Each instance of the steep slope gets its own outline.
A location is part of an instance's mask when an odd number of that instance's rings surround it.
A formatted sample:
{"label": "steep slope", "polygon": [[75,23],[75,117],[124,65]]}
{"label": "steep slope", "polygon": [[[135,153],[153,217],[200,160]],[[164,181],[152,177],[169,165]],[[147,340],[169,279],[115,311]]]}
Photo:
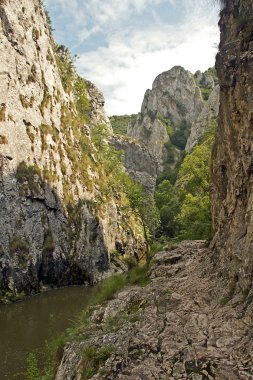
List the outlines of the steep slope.
{"label": "steep slope", "polygon": [[74,380],[82,378],[95,380],[108,379],[112,380],[121,379],[127,380],[144,379],[175,380],[179,379],[198,380],[251,380],[253,371],[252,356],[253,343],[251,336],[248,317],[242,318],[239,310],[227,305],[222,307],[218,301],[220,294],[216,278],[207,276],[208,267],[211,266],[210,253],[203,241],[186,241],[169,251],[160,252],[156,257],[150,272],[151,282],[145,287],[137,286],[125,289],[106,305],[98,306],[91,314],[89,324],[83,327],[75,342],[69,342],[65,347],[62,359],[55,380]]}
{"label": "steep slope", "polygon": [[110,263],[110,252],[117,250],[127,253],[138,251],[138,241],[137,236],[142,237],[138,230],[138,223],[134,223],[120,184],[117,178],[115,161],[117,157],[105,142],[105,137],[113,131],[103,109],[104,100],[102,95],[93,84],[77,76],[68,52],[64,47],[58,47],[53,41],[41,0],[1,0],[0,5],[1,28],[0,41],[0,105],[0,197],[1,201],[0,216],[0,300],[13,297],[21,292],[29,293],[39,291],[43,285],[64,285],[76,283],[94,283],[103,277],[113,267]]}
{"label": "steep slope", "polygon": [[111,145],[116,149],[124,152],[124,165],[127,172],[131,178],[142,185],[144,190],[149,194],[154,194],[156,182],[157,172],[157,164],[154,158],[149,151],[143,144],[136,140],[127,136],[113,135],[109,140]]}
{"label": "steep slope", "polygon": [[199,89],[196,84],[192,74],[179,66],[175,66],[170,70],[159,75],[155,80],[151,90],[147,90],[145,94],[140,114],[139,114],[136,122],[128,127],[128,135],[135,138],[146,146],[157,161],[158,168],[158,172],[162,172],[166,158],[166,151],[165,144],[171,141],[175,148],[175,162],[177,153],[180,149],[184,149],[190,129],[191,125],[196,119],[203,107],[203,103]]}
{"label": "steep slope", "polygon": [[230,296],[234,294],[242,294],[248,302],[252,302],[252,275],[253,271],[252,254],[252,245],[253,225],[252,220],[253,190],[252,183],[253,163],[252,159],[253,115],[253,30],[253,5],[251,0],[233,0],[231,1],[223,1],[224,7],[222,11],[220,23],[221,35],[220,51],[217,57],[216,66],[220,82],[221,92],[219,124],[213,157],[212,177],[213,181],[212,201],[213,207],[213,221],[215,236],[213,241],[214,253],[213,259],[223,279],[229,282]]}
{"label": "steep slope", "polygon": [[204,106],[196,121],[194,121],[191,127],[190,134],[185,149],[188,154],[198,142],[208,129],[212,120],[216,120],[218,115],[219,109],[219,96],[220,88],[217,84],[210,94],[209,97]]}

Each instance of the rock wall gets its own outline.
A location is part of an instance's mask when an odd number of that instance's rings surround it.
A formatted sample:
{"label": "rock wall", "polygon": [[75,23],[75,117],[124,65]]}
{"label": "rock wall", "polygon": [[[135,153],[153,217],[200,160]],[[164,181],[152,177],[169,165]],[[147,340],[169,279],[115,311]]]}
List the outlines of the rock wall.
{"label": "rock wall", "polygon": [[144,190],[149,194],[153,194],[155,190],[157,171],[157,164],[147,148],[142,144],[136,140],[125,136],[115,135],[110,138],[110,142],[112,146],[116,149],[124,152],[124,165],[128,174],[137,182],[143,185]]}
{"label": "rock wall", "polygon": [[[140,113],[135,124],[129,126],[128,131],[128,135],[135,138],[146,146],[156,161],[158,166],[157,171],[162,172],[166,155],[166,151],[165,144],[171,140],[173,141],[172,134],[180,130],[185,134],[185,144],[189,133],[191,125],[196,119],[204,105],[199,88],[196,84],[195,80],[192,74],[179,66],[175,66],[170,70],[159,75],[154,82],[151,90],[146,91]],[[179,147],[175,144],[176,150]]]}
{"label": "rock wall", "polygon": [[198,142],[208,129],[212,120],[213,119],[217,119],[219,111],[219,94],[220,90],[218,84],[213,90],[203,108],[196,121],[192,124],[189,138],[188,138],[185,150],[188,154]]}
{"label": "rock wall", "polygon": [[111,126],[103,110],[104,100],[102,95],[93,84],[80,78],[75,72],[67,49],[57,46],[52,38],[41,0],[0,0],[0,77],[0,232],[0,300],[12,297],[21,292],[29,293],[39,291],[43,285],[64,285],[76,283],[92,283],[97,281],[111,270],[110,253],[116,249],[126,253],[138,251],[141,234],[130,212],[122,212],[124,201],[103,160],[102,154],[92,140],[92,136],[98,125],[103,124],[107,132],[111,134]]}
{"label": "rock wall", "polygon": [[221,89],[220,98],[219,126],[213,156],[212,176],[213,184],[212,194],[213,214],[213,223],[215,235],[212,245],[214,251],[213,259],[221,278],[228,282],[229,295],[242,294],[249,302],[252,298],[253,250],[252,240],[253,232],[253,184],[252,180],[253,168],[252,152],[253,130],[253,4],[251,0],[232,0],[223,2],[224,8],[221,13],[220,27],[221,33],[221,40],[216,65]]}

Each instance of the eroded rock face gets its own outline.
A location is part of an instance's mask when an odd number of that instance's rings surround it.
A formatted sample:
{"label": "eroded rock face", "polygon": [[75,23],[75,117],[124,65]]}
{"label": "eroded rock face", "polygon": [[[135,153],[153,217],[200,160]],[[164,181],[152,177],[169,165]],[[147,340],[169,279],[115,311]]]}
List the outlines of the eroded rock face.
{"label": "eroded rock face", "polygon": [[[158,172],[162,171],[166,153],[165,144],[170,140],[169,136],[171,132],[184,128],[190,131],[190,126],[196,119],[204,106],[199,88],[196,84],[193,75],[180,66],[175,66],[170,70],[159,75],[154,82],[151,90],[146,91],[140,113],[135,124],[129,126],[128,131],[128,135],[133,137],[144,144],[158,163]],[[166,121],[170,123],[170,128],[166,127]]]}
{"label": "eroded rock face", "polygon": [[93,84],[78,77],[73,68],[68,51],[62,47],[58,48],[53,40],[49,30],[43,6],[39,0],[0,0],[0,56],[0,205],[0,300],[10,293],[16,294],[23,291],[27,294],[38,290],[45,285],[64,285],[76,283],[94,283],[111,272],[110,253],[117,249],[128,253],[138,250],[137,234],[140,238],[137,225],[123,214],[120,194],[116,190],[105,197],[102,191],[105,179],[103,163],[97,161],[96,150],[91,139],[91,130],[98,124],[106,125],[110,134],[112,128],[103,110],[104,99],[101,93]]}
{"label": "eroded rock face", "polygon": [[210,123],[212,119],[216,120],[218,116],[219,110],[219,93],[220,91],[218,84],[213,90],[203,108],[196,121],[192,124],[189,138],[188,138],[185,150],[188,154],[198,142],[208,129],[210,127]]}
{"label": "eroded rock face", "polygon": [[89,368],[89,361],[84,355],[86,347],[93,348],[94,358],[101,351],[107,353],[91,379],[127,379],[131,380],[146,379],[174,380],[178,379],[201,380],[207,379],[232,380],[251,380],[253,373],[252,340],[248,330],[252,322],[252,305],[246,316],[241,316],[241,309],[231,302],[221,305],[222,290],[218,286],[216,277],[210,271],[210,252],[203,241],[189,241],[182,243],[170,251],[164,251],[157,254],[150,271],[151,282],[144,287],[135,286],[122,291],[106,305],[97,307],[91,314],[89,325],[79,330],[78,341],[68,343],[65,347],[61,363],[56,376],[56,380],[75,380],[81,378],[81,373]]}
{"label": "eroded rock face", "polygon": [[118,136],[115,135],[110,138],[110,142],[112,146],[116,149],[124,152],[124,165],[129,175],[137,182],[143,185],[144,190],[149,194],[153,194],[155,190],[157,171],[157,162],[155,162],[154,157],[150,154],[148,149],[142,144],[136,140],[128,137],[129,136]]}
{"label": "eroded rock face", "polygon": [[252,211],[253,201],[253,189],[252,180],[253,166],[252,155],[253,147],[252,143],[253,135],[253,40],[253,4],[251,0],[224,1],[224,9],[221,14],[220,26],[221,34],[220,52],[217,57],[216,67],[218,74],[221,89],[220,98],[219,124],[213,157],[212,177],[213,183],[212,199],[213,213],[213,221],[215,236],[213,241],[214,253],[213,259],[222,278],[228,282],[231,294],[242,292],[249,302],[252,298],[252,284],[253,264],[252,257],[253,215]]}

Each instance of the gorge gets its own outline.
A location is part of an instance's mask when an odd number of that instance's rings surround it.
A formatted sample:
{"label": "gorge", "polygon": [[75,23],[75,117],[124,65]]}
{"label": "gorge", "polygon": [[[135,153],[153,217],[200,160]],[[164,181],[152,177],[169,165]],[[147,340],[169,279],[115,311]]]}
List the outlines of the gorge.
{"label": "gorge", "polygon": [[[24,378],[28,380],[136,379],[247,380],[253,379],[252,314],[252,130],[253,5],[251,0],[221,0],[220,22],[221,40],[215,68],[193,74],[178,65],[159,75],[155,80],[151,90],[146,90],[140,114],[123,119],[129,126],[120,127],[120,133],[113,133],[115,118],[110,121],[103,111],[104,97],[93,84],[77,75],[67,49],[54,42],[43,5],[39,0],[0,0],[1,35],[0,39],[0,200],[0,301],[6,303],[50,288],[78,284],[93,285],[107,278],[98,292],[97,302],[89,303],[74,326],[66,334],[62,343],[51,355],[50,365],[45,361],[41,367],[33,355]],[[166,235],[166,242],[151,259],[147,269],[143,264],[147,240],[144,220],[135,202],[138,197],[150,200],[140,204],[151,209],[155,198],[162,225],[155,233],[157,238]],[[145,193],[141,194],[135,181],[143,186]]]}

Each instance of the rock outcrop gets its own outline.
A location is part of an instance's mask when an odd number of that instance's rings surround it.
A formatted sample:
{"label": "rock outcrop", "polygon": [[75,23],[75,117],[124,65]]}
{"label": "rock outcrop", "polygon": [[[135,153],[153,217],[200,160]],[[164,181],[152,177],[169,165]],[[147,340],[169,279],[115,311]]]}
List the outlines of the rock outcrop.
{"label": "rock outcrop", "polygon": [[125,213],[122,207],[124,202],[115,184],[110,184],[111,173],[103,160],[102,153],[91,136],[102,123],[110,134],[110,123],[103,110],[104,100],[102,95],[93,84],[80,78],[75,72],[67,49],[58,46],[53,41],[41,0],[1,0],[0,5],[1,30],[0,38],[0,190],[0,300],[11,297],[20,292],[30,293],[39,291],[43,285],[66,285],[76,283],[94,283],[110,272],[110,252],[117,250],[128,253],[138,250],[138,239],[141,235],[129,212]]}
{"label": "rock outcrop", "polygon": [[162,172],[164,163],[166,159],[166,150],[165,145],[168,141],[173,140],[172,134],[179,131],[184,136],[185,142],[177,144],[177,140],[173,142],[177,149],[183,149],[188,137],[191,125],[196,119],[204,106],[199,88],[196,84],[193,75],[180,66],[175,66],[170,70],[159,75],[155,80],[151,90],[147,90],[145,94],[140,114],[139,114],[135,123],[128,128],[128,135],[135,138],[146,146],[158,164],[158,172]]}
{"label": "rock outcrop", "polygon": [[221,14],[220,26],[221,32],[220,50],[217,56],[216,67],[221,88],[220,99],[219,126],[213,155],[212,178],[213,184],[212,193],[213,221],[215,236],[212,244],[214,249],[213,260],[222,279],[228,284],[230,296],[241,295],[248,304],[253,298],[252,279],[253,273],[252,248],[253,224],[252,220],[253,214],[253,184],[252,180],[253,168],[252,152],[253,124],[253,25],[253,5],[251,0],[240,1],[236,0],[226,1]]}
{"label": "rock outcrop", "polygon": [[188,138],[185,150],[188,154],[198,142],[208,129],[210,127],[210,123],[213,119],[217,119],[219,111],[219,94],[220,90],[218,84],[213,90],[210,95],[203,108],[196,121],[192,124],[189,138]]}
{"label": "rock outcrop", "polygon": [[143,189],[149,194],[153,194],[155,190],[157,171],[157,164],[147,148],[142,144],[136,140],[127,136],[114,135],[110,139],[110,144],[116,149],[124,152],[124,166],[128,174],[137,182],[143,185]]}
{"label": "rock outcrop", "polygon": [[221,292],[217,284],[217,278],[209,272],[210,264],[210,252],[206,247],[205,242],[195,241],[182,243],[170,251],[164,251],[157,254],[150,271],[151,282],[145,287],[133,287],[125,289],[106,305],[97,307],[91,315],[89,325],[79,330],[78,341],[68,343],[65,347],[61,363],[56,376],[56,380],[73,380],[81,378],[81,373],[89,373],[89,365],[97,358],[102,358],[96,368],[92,367],[89,378],[93,380],[104,379],[127,379],[131,380],[144,379],[174,380],[178,379],[201,380],[207,379],[230,380],[251,380],[253,375],[253,360],[252,355],[253,343],[249,332],[251,308],[246,316],[241,317],[241,308],[229,303],[221,305]]}

